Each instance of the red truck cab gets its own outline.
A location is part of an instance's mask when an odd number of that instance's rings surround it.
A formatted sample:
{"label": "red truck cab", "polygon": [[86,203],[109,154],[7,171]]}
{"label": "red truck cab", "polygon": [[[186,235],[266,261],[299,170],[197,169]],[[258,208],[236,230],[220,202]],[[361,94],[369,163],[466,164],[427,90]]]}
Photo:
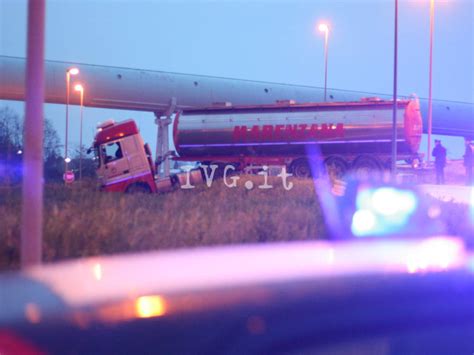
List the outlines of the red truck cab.
{"label": "red truck cab", "polygon": [[149,145],[144,143],[136,124],[132,119],[117,123],[112,120],[108,120],[98,125],[98,130],[94,142],[93,147],[97,163],[97,174],[99,178],[100,188],[106,191],[129,192],[156,192],[156,187],[154,177],[155,173]]}

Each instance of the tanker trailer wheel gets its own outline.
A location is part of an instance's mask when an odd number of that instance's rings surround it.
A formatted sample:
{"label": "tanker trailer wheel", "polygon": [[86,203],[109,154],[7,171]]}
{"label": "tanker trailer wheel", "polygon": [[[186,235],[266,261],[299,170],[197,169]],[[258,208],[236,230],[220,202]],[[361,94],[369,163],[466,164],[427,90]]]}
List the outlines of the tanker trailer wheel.
{"label": "tanker trailer wheel", "polygon": [[382,176],[382,166],[376,158],[368,156],[359,156],[354,162],[352,168],[354,174],[356,178],[365,181],[371,179],[379,180]]}
{"label": "tanker trailer wheel", "polygon": [[126,193],[129,194],[146,194],[151,193],[150,187],[148,185],[141,183],[136,183],[129,185],[126,190]]}
{"label": "tanker trailer wheel", "polygon": [[311,167],[308,160],[304,158],[300,158],[292,162],[290,166],[290,170],[293,175],[298,178],[308,178],[312,177]]}
{"label": "tanker trailer wheel", "polygon": [[348,165],[344,159],[340,157],[334,156],[329,156],[324,162],[325,171],[327,175],[331,180],[334,179],[342,179],[345,175],[346,174],[348,169]]}

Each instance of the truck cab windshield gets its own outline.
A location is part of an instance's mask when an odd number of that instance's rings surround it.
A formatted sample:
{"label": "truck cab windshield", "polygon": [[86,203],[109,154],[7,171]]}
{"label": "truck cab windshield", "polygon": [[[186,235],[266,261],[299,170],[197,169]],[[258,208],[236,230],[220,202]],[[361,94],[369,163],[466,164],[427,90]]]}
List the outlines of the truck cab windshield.
{"label": "truck cab windshield", "polygon": [[121,159],[123,157],[122,148],[120,142],[115,142],[113,143],[105,144],[101,146],[101,154],[103,158],[104,162],[104,164],[106,164],[113,161]]}

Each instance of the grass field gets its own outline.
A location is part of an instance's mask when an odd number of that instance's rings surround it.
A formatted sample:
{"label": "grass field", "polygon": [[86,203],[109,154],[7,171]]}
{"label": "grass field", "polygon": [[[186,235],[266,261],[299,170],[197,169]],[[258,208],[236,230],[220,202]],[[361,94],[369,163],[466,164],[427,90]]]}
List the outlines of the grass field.
{"label": "grass field", "polygon": [[[257,189],[247,190],[243,187],[232,189],[225,187],[221,181],[216,181],[211,188],[203,186],[190,190],[181,190],[162,195],[131,195],[116,193],[101,193],[88,186],[67,188],[61,185],[48,185],[45,189],[43,260],[50,261],[96,255],[148,250],[192,247],[208,245],[316,239],[327,237],[327,231],[323,221],[319,204],[315,194],[312,181],[298,181],[292,190],[285,192],[279,180],[274,182],[275,188],[267,190]],[[0,269],[18,267],[19,253],[21,202],[21,187],[0,188]],[[260,180],[254,184],[262,184]]]}
{"label": "grass field", "polygon": [[[255,188],[247,191],[242,183],[238,188],[229,189],[220,181],[215,181],[212,187],[200,186],[190,190],[180,190],[160,195],[133,195],[95,191],[93,183],[68,187],[52,184],[45,187],[44,202],[43,260],[47,262],[89,256],[141,251],[227,244],[258,243],[277,241],[328,239],[329,234],[312,180],[292,180],[295,186],[289,191],[284,190],[279,179],[270,179],[274,188],[266,190]],[[19,268],[19,261],[21,201],[21,186],[0,188],[0,270]],[[449,235],[465,235],[469,233],[469,210],[467,206],[449,202],[442,203],[432,200],[435,204],[440,206],[440,219]],[[253,180],[256,186],[261,184],[261,177],[244,176],[242,180]]]}

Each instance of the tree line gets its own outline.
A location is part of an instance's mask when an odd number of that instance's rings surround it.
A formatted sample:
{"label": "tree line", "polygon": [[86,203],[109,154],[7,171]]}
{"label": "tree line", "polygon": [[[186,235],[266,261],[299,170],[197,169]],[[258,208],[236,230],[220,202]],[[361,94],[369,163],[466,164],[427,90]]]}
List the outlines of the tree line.
{"label": "tree line", "polygon": [[[0,109],[0,184],[15,184],[21,182],[23,169],[22,165],[23,159],[23,139],[24,133],[23,119],[20,119],[20,115],[6,105]],[[58,134],[50,120],[45,117],[44,122],[43,156],[44,162],[44,176],[45,182],[59,182],[63,180],[64,166],[64,158],[61,154],[61,150],[64,148]],[[85,148],[77,146],[74,150],[68,167],[75,172],[76,176],[79,176],[79,163],[80,149],[82,149],[82,177],[91,177],[95,176],[95,169],[94,162],[89,155],[87,156]]]}

